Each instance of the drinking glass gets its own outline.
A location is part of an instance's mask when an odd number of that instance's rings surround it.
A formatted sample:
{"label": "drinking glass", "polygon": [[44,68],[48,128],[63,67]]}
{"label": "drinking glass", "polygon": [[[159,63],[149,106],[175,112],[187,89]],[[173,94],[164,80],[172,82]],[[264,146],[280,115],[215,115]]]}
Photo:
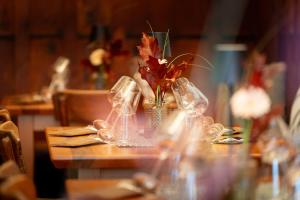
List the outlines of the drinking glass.
{"label": "drinking glass", "polygon": [[108,97],[109,102],[112,102],[113,97],[121,90],[123,90],[121,89],[129,83],[127,82],[129,82],[133,80],[131,77],[127,76],[122,76],[114,85],[114,86],[110,89]]}
{"label": "drinking glass", "polygon": [[135,146],[135,140],[137,135],[138,129],[137,121],[136,116],[136,112],[139,101],[141,95],[141,91],[139,87],[135,81],[129,77],[124,77],[126,78],[121,78],[121,81],[117,83],[116,87],[113,87],[112,93],[115,93],[112,98],[111,101],[113,109],[118,115],[118,116],[112,125],[112,131],[115,136],[115,142],[117,146]]}
{"label": "drinking glass", "polygon": [[270,196],[275,199],[275,198],[280,199],[287,199],[283,197],[288,195],[287,191],[287,187],[286,180],[281,174],[286,174],[287,170],[287,165],[294,156],[295,154],[295,150],[293,146],[287,139],[280,135],[276,135],[275,128],[270,129],[260,137],[258,142],[258,146],[261,150],[262,154],[262,163],[271,168],[271,172],[268,170],[266,170],[264,176],[268,177],[272,177],[272,181],[267,183],[259,183],[258,187],[261,188],[263,187],[263,184],[268,184],[270,188]]}
{"label": "drinking glass", "polygon": [[160,137],[159,138],[159,146],[161,149],[160,159],[152,172],[152,176],[158,176],[160,181],[159,186],[157,191],[158,195],[166,199],[197,199],[198,195],[197,188],[198,183],[197,180],[198,174],[201,170],[198,165],[194,155],[198,154],[198,147],[201,143],[200,139],[202,138],[201,123],[200,121],[196,121],[191,128],[184,125],[188,113],[184,110],[180,110],[162,124],[159,130]]}
{"label": "drinking glass", "polygon": [[50,101],[53,94],[55,92],[64,90],[68,81],[68,77],[69,73],[68,66],[70,62],[71,61],[67,58],[63,57],[58,57],[53,66],[54,74],[52,75],[52,79],[48,87],[42,89],[41,94],[45,101]]}
{"label": "drinking glass", "polygon": [[163,167],[167,165],[169,166],[168,169],[174,168],[173,173],[167,173],[172,175],[174,179],[174,177],[176,169],[173,162],[166,162],[169,161],[176,161],[176,156],[173,156],[173,158],[169,159],[171,154],[174,155],[173,153],[176,148],[176,152],[180,151],[181,141],[185,128],[184,124],[185,122],[186,112],[183,110],[176,110],[167,117],[160,126],[155,133],[156,145],[160,150],[159,158],[154,165],[150,174],[141,173],[135,174],[135,180],[138,180],[142,186],[150,190],[154,189],[156,185],[156,181]]}
{"label": "drinking glass", "polygon": [[125,131],[123,136],[128,139],[128,129],[133,128],[132,132],[134,132],[137,125],[135,113],[136,111],[141,94],[140,89],[136,83],[133,79],[127,76],[122,76],[115,84],[110,90],[108,97],[109,102],[112,104],[112,109],[108,115],[105,120],[95,120],[93,123],[94,127],[98,129],[98,136],[107,141],[119,140],[121,136],[120,132]]}
{"label": "drinking glass", "polygon": [[189,113],[190,116],[199,116],[203,114],[206,110],[208,106],[209,103],[207,97],[191,82],[187,79],[183,77],[181,77],[176,80],[172,86],[172,90],[174,94],[178,107],[185,110]]}

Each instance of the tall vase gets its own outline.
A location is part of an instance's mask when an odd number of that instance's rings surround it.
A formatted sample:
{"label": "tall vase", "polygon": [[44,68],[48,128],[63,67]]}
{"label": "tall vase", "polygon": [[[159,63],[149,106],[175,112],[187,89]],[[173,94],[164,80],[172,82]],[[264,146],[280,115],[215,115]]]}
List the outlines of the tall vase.
{"label": "tall vase", "polygon": [[106,86],[106,80],[104,75],[103,74],[99,74],[95,81],[95,89],[104,89]]}
{"label": "tall vase", "polygon": [[158,107],[154,104],[150,102],[147,102],[143,104],[145,105],[144,106],[145,121],[144,132],[146,137],[151,137],[153,133],[160,125],[162,121],[166,118],[167,114],[167,108],[164,104],[160,107]]}

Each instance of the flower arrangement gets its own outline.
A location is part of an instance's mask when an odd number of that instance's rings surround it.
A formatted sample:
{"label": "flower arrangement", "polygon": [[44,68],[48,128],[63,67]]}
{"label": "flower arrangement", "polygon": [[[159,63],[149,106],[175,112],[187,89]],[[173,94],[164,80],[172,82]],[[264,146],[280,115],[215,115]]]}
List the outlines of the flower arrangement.
{"label": "flower arrangement", "polygon": [[[212,66],[206,59],[198,55],[187,53],[179,55],[170,61],[167,60],[165,53],[166,48],[169,37],[169,31],[167,32],[164,44],[162,48],[159,47],[158,40],[154,37],[154,33],[152,30],[152,36],[142,33],[141,45],[137,46],[139,53],[143,63],[139,63],[139,73],[141,74],[141,78],[147,81],[153,92],[155,97],[155,103],[156,107],[161,107],[164,99],[165,94],[171,87],[177,78],[181,76],[183,72],[187,69],[187,67],[192,65],[201,67],[205,68],[207,67],[191,64],[195,56],[200,57],[211,66]],[[189,58],[180,62],[181,63],[175,63],[178,59],[185,56],[189,56]]]}
{"label": "flower arrangement", "polygon": [[110,79],[113,79],[114,76],[112,71],[111,70],[112,60],[117,56],[125,56],[129,54],[129,52],[125,50],[123,50],[123,43],[121,39],[117,39],[110,42],[102,47],[98,47],[92,50],[87,59],[82,60],[82,65],[87,68],[91,72],[91,76],[90,77],[92,81],[102,80],[102,84],[97,87],[103,88],[107,87],[106,86],[106,82]]}
{"label": "flower arrangement", "polygon": [[233,95],[230,100],[231,108],[233,115],[244,120],[244,142],[248,143],[253,126],[254,127],[258,128],[260,132],[262,131],[261,127],[266,128],[271,117],[280,113],[280,109],[277,107],[271,108],[271,99],[267,93],[267,89],[273,85],[273,80],[274,75],[283,70],[284,66],[281,64],[265,65],[266,57],[262,54],[254,51],[245,65],[245,74],[242,85]]}
{"label": "flower arrangement", "polygon": [[250,86],[243,87],[236,91],[232,97],[231,102],[233,115],[237,117],[244,118],[242,119],[256,118],[260,117],[267,113],[270,109],[271,103],[270,99],[266,92],[261,87],[257,87],[252,85],[248,85]]}

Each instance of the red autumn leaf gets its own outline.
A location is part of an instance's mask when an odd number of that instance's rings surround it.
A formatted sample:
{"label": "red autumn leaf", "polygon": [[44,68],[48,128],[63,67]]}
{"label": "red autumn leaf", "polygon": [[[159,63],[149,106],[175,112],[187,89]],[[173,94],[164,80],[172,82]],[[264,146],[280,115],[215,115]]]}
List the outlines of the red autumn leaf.
{"label": "red autumn leaf", "polygon": [[165,64],[159,64],[158,59],[155,58],[151,56],[149,56],[149,60],[146,62],[148,65],[151,72],[154,73],[157,78],[164,78],[164,77],[167,72],[167,65]]}
{"label": "red autumn leaf", "polygon": [[168,90],[169,90],[174,81],[178,78],[191,62],[192,62],[193,58],[192,58],[177,65],[173,63],[169,64],[165,63],[161,64],[159,59],[162,59],[161,50],[158,45],[158,40],[151,36],[147,36],[144,32],[141,41],[141,45],[137,47],[140,55],[144,62],[145,63],[139,66],[139,71],[142,78],[148,82],[148,83],[155,94],[159,85],[162,96]]}
{"label": "red autumn leaf", "polygon": [[159,47],[157,39],[151,36],[147,36],[144,32],[141,41],[142,42],[141,46],[137,46],[139,53],[141,57],[145,62],[148,61],[149,57],[151,56],[157,58],[157,59],[160,58],[161,49]]}
{"label": "red autumn leaf", "polygon": [[155,73],[152,73],[148,66],[140,66],[139,69],[139,73],[140,73],[142,78],[146,80],[154,92],[156,89],[158,80],[159,80],[156,76],[155,78]]}
{"label": "red autumn leaf", "polygon": [[161,87],[163,91],[167,91],[176,80],[176,79],[180,77],[181,75],[186,69],[191,62],[192,62],[193,58],[191,58],[187,61],[184,61],[178,65],[174,64],[171,65],[171,68],[170,66],[165,74],[164,80],[163,78],[161,82]]}
{"label": "red autumn leaf", "polygon": [[251,72],[249,79],[249,84],[252,85],[259,87],[265,88],[265,86],[263,78],[263,71],[261,70],[253,69]]}

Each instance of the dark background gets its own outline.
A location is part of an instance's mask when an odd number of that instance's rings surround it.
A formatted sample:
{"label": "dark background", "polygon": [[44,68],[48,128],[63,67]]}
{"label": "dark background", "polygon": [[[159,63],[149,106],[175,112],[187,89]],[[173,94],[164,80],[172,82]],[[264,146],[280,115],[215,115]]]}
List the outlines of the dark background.
{"label": "dark background", "polygon": [[[121,28],[126,34],[126,49],[133,50],[138,43],[142,32],[150,30],[145,20],[149,20],[153,28],[157,31],[165,31],[170,28],[171,42],[173,55],[188,52],[193,52],[210,58],[215,43],[230,42],[239,42],[246,43],[250,49],[258,46],[268,56],[268,61],[283,61],[287,64],[286,79],[286,101],[289,107],[300,82],[300,58],[299,54],[300,30],[299,10],[300,6],[299,0],[238,0],[234,1],[226,0],[121,0],[0,0],[0,98],[6,95],[38,91],[50,82],[52,71],[52,64],[59,55],[63,55],[71,59],[71,77],[70,88],[80,87],[84,68],[79,63],[85,55],[85,48],[87,44],[91,25],[97,23],[109,25],[114,30]],[[205,88],[206,81],[204,81],[202,88]],[[203,72],[202,76],[206,76],[207,72]],[[121,65],[118,70],[123,71]]]}

